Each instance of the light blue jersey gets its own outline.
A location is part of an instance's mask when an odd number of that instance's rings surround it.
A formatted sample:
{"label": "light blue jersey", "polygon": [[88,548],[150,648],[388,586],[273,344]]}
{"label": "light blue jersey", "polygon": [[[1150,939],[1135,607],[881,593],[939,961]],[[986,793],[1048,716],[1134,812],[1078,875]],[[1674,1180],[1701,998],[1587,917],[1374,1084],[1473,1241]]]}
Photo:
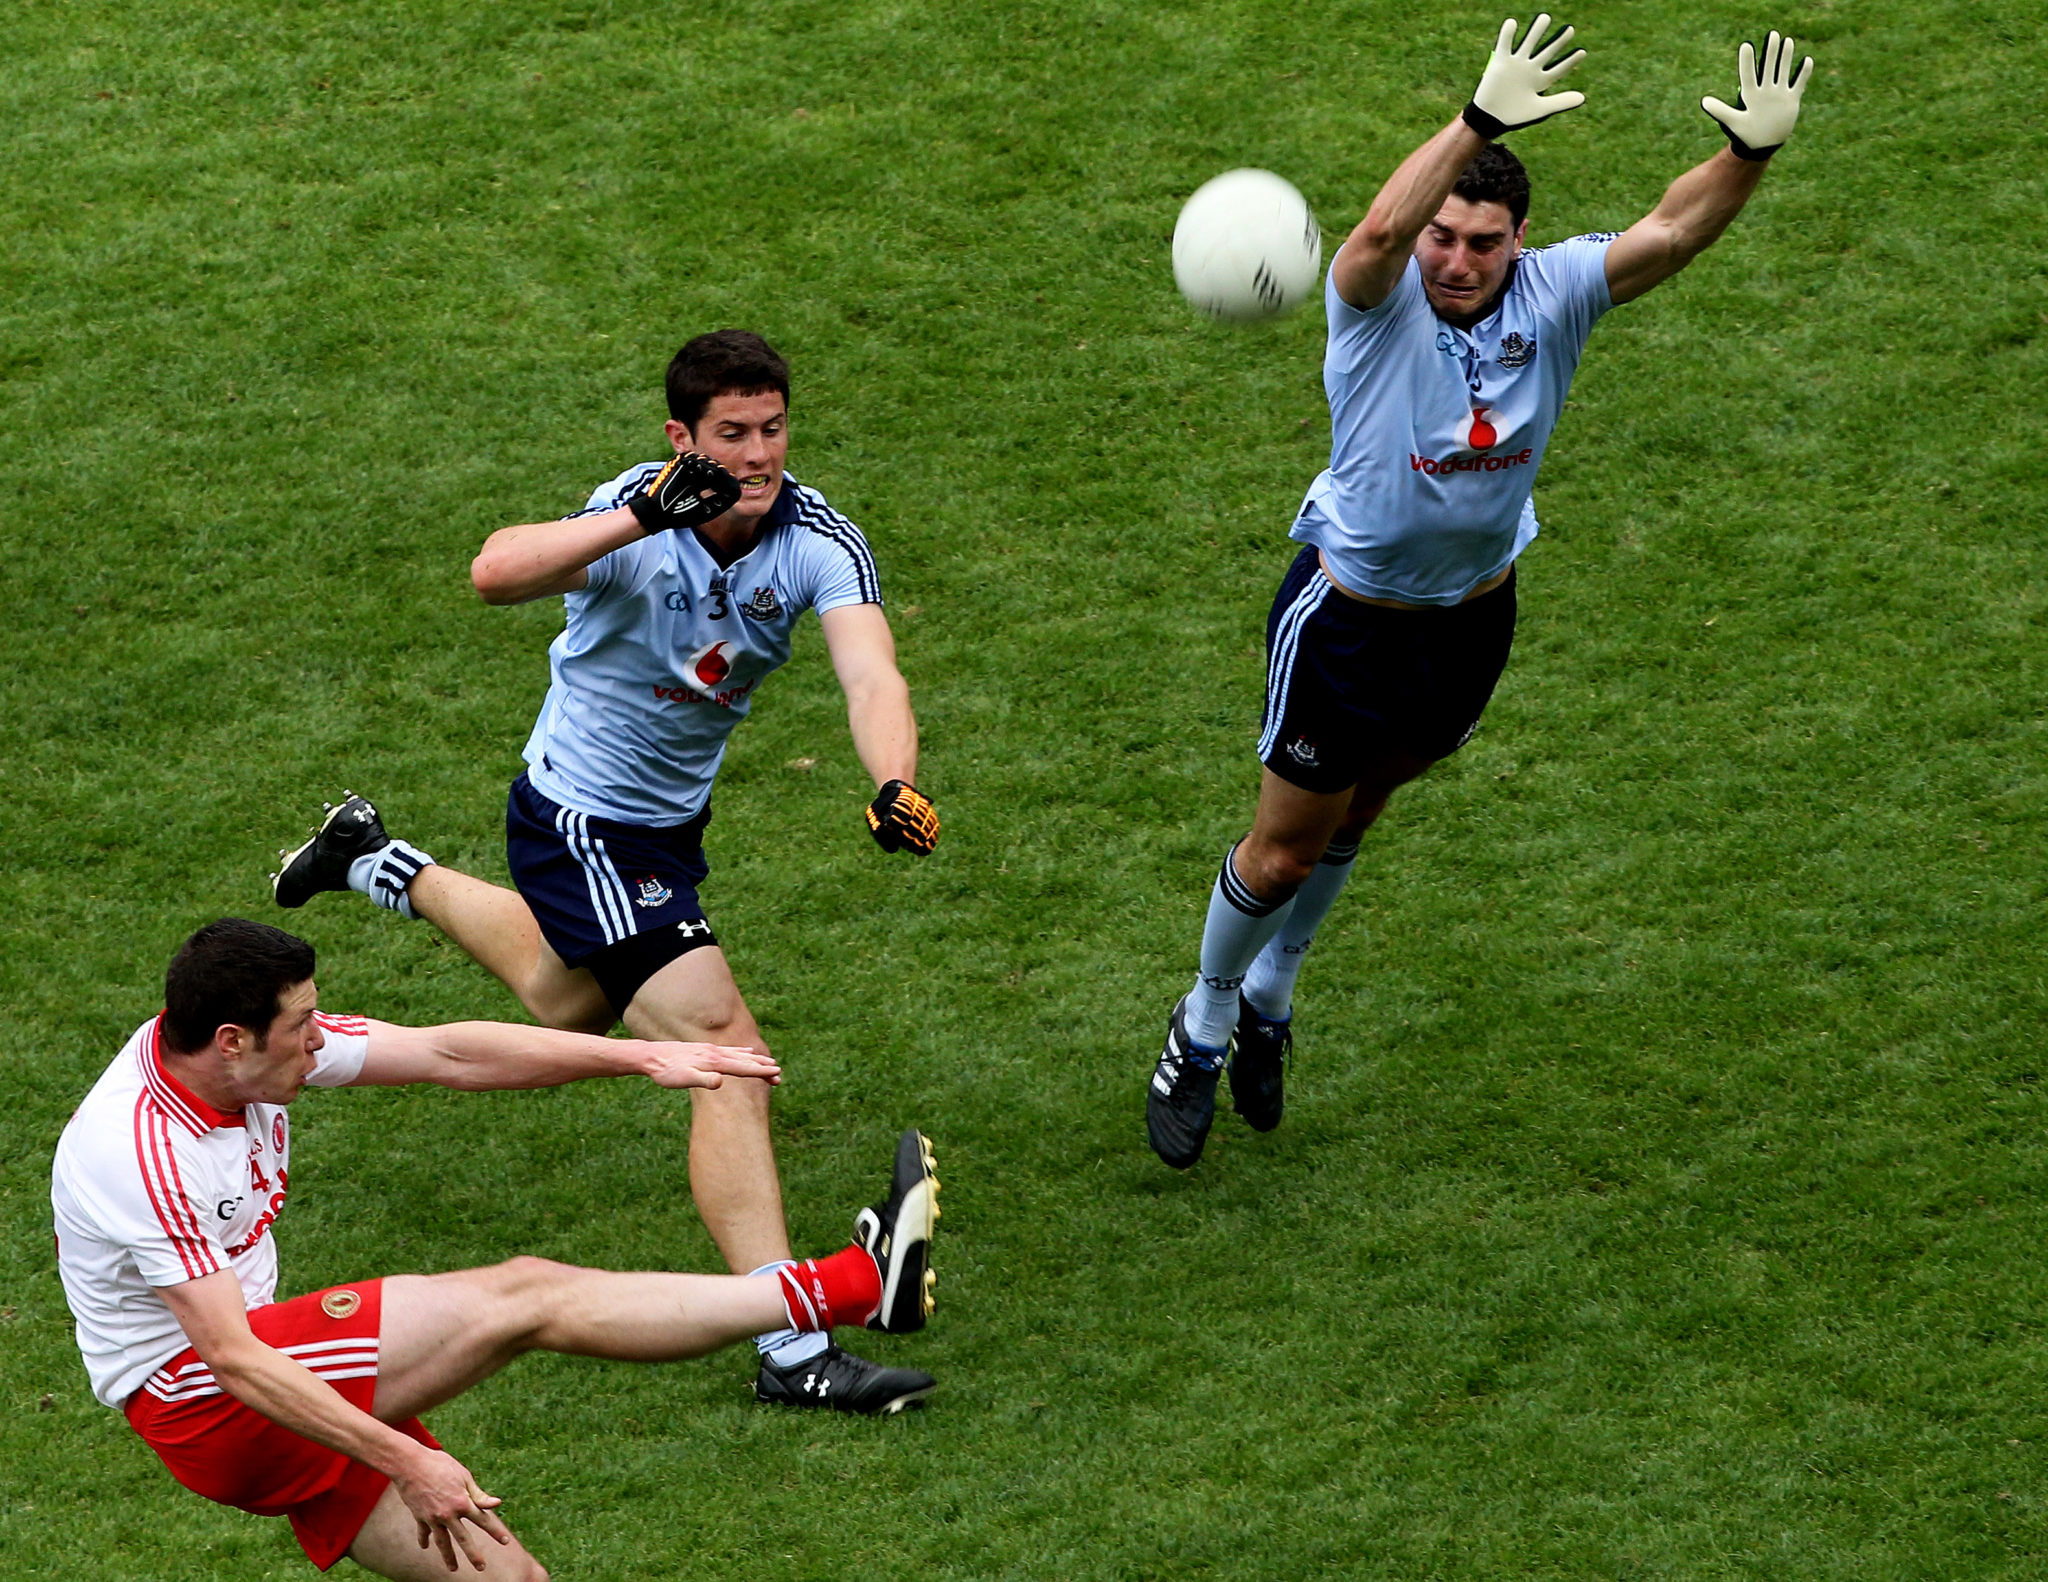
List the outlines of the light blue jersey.
{"label": "light blue jersey", "polygon": [[1593,323],[1612,305],[1604,271],[1611,233],[1578,237],[1523,253],[1494,312],[1466,331],[1441,320],[1425,297],[1419,263],[1411,257],[1388,299],[1369,311],[1352,308],[1325,279],[1328,336],[1323,375],[1333,426],[1332,463],[1312,484],[1289,536],[1318,546],[1338,583],[1354,592],[1416,604],[1451,605],[1510,564],[1539,532],[1530,497],[1540,463]]}
{"label": "light blue jersey", "polygon": [[[758,682],[788,660],[794,624],[803,611],[882,601],[873,558],[859,529],[785,474],[781,492],[750,549],[722,567],[694,530],[661,532],[613,551],[589,566],[587,587],[565,595],[567,626],[549,649],[551,688],[524,751],[530,782],[546,797],[586,816],[665,827],[686,822],[704,809],[730,733],[748,711]],[[638,493],[663,463],[648,462],[597,488],[582,515],[612,508]]]}

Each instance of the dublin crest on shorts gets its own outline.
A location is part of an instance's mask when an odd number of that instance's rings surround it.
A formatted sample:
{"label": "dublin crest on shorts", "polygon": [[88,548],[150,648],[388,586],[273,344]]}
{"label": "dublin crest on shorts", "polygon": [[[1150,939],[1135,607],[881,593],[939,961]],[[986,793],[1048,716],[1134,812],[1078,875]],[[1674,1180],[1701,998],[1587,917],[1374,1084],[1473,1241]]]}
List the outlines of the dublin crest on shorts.
{"label": "dublin crest on shorts", "polygon": [[663,906],[673,897],[673,891],[661,883],[657,876],[648,874],[639,879],[635,901],[638,906],[651,909]]}

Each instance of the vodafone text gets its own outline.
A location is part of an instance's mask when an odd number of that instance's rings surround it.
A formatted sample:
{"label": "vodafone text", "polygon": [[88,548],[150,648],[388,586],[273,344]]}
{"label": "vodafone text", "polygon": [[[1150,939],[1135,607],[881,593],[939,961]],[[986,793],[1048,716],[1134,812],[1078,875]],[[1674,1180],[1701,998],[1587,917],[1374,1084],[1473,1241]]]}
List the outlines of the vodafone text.
{"label": "vodafone text", "polygon": [[730,708],[750,695],[754,682],[749,682],[739,687],[711,692],[700,692],[686,686],[667,687],[660,684],[652,684],[653,696],[660,702],[703,703]]}
{"label": "vodafone text", "polygon": [[1533,453],[1532,446],[1519,452],[1500,456],[1467,456],[1438,459],[1419,457],[1410,453],[1411,469],[1433,474],[1472,471],[1484,471],[1491,472],[1530,463]]}

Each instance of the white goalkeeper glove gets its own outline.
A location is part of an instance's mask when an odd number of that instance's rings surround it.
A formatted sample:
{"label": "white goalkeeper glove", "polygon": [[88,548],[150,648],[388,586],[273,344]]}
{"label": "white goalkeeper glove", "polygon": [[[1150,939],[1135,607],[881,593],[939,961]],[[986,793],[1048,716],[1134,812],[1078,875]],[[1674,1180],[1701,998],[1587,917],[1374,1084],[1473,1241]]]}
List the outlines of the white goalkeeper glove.
{"label": "white goalkeeper glove", "polygon": [[1746,160],[1764,161],[1789,138],[1796,124],[1803,92],[1814,68],[1811,56],[1804,58],[1795,79],[1792,73],[1793,40],[1772,30],[1766,40],[1762,79],[1758,78],[1754,46],[1745,40],[1739,51],[1740,94],[1735,108],[1712,96],[1701,99],[1702,108],[1723,128],[1736,155]]}
{"label": "white goalkeeper glove", "polygon": [[1548,14],[1538,14],[1518,50],[1514,45],[1517,22],[1511,17],[1501,27],[1489,64],[1461,118],[1482,137],[1492,139],[1583,104],[1584,94],[1574,91],[1544,95],[1544,91],[1586,57],[1582,48],[1552,65],[1552,61],[1572,38],[1574,30],[1567,25],[1538,52],[1537,44],[1552,20]]}

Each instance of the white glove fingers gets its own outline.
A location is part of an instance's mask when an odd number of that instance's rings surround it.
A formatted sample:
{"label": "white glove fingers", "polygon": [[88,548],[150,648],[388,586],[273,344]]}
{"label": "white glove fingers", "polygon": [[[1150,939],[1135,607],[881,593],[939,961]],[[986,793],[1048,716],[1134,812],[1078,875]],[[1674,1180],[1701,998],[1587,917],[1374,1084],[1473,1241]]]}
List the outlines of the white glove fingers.
{"label": "white glove fingers", "polygon": [[1503,22],[1497,37],[1494,53],[1496,57],[1513,53],[1515,36],[1518,26],[1517,19],[1510,17]]}
{"label": "white glove fingers", "polygon": [[1764,53],[1763,71],[1760,76],[1760,85],[1780,88],[1783,84],[1784,68],[1790,40],[1782,38],[1776,30],[1772,30],[1767,37]]}
{"label": "white glove fingers", "polygon": [[1813,58],[1809,56],[1802,61],[1797,77],[1791,85],[1790,91],[1796,99],[1801,96],[1814,68]]}
{"label": "white glove fingers", "polygon": [[[1545,86],[1556,81],[1573,69],[1586,58],[1586,51],[1582,49],[1575,52],[1564,60],[1544,73]],[[1558,96],[1551,95],[1546,97],[1546,103]]]}
{"label": "white glove fingers", "polygon": [[1739,83],[1741,91],[1740,97],[1745,103],[1758,87],[1755,49],[1749,41],[1745,40],[1740,47],[1738,59],[1739,63]]}
{"label": "white glove fingers", "polygon": [[1567,24],[1533,59],[1533,65],[1547,68],[1555,57],[1563,51],[1574,35],[1574,29]]}
{"label": "white glove fingers", "polygon": [[1554,107],[1550,113],[1560,113],[1581,106],[1585,101],[1585,94],[1577,91],[1569,91],[1544,96],[1542,103],[1547,107]]}
{"label": "white glove fingers", "polygon": [[1528,57],[1532,57],[1537,44],[1550,24],[1551,18],[1548,13],[1539,13],[1534,20],[1516,53]]}
{"label": "white glove fingers", "polygon": [[1732,119],[1740,113],[1716,97],[1708,96],[1701,99],[1701,106],[1704,112],[1725,126],[1730,125]]}
{"label": "white glove fingers", "polygon": [[1789,92],[1793,71],[1793,64],[1795,57],[1795,42],[1789,35],[1782,40],[1775,80],[1781,89]]}

